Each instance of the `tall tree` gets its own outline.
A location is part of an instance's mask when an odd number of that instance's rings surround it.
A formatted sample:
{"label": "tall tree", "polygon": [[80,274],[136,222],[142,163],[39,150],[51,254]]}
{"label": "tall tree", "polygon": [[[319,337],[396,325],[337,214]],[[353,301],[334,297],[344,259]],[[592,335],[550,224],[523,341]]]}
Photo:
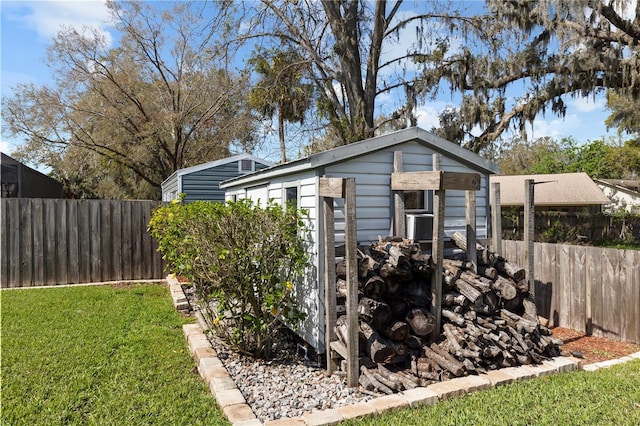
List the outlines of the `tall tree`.
{"label": "tall tree", "polygon": [[292,123],[304,123],[305,115],[312,101],[313,87],[310,83],[304,83],[306,64],[296,52],[276,50],[277,51],[258,52],[250,59],[249,63],[260,76],[258,83],[252,87],[248,97],[249,105],[260,112],[264,116],[271,118],[277,114],[279,142],[282,162],[287,162],[287,149],[285,141],[285,121]]}
{"label": "tall tree", "polygon": [[[467,132],[466,147],[477,152],[500,136],[507,128],[514,127],[524,132],[526,123],[533,121],[539,114],[549,110],[562,116],[566,114],[566,98],[594,96],[604,90],[613,90],[635,102],[640,98],[640,2],[633,0],[527,0],[517,1],[487,0],[487,15],[493,18],[482,34],[482,46],[447,49],[441,57],[424,59],[441,65],[427,70],[421,81],[447,81],[452,91],[462,93],[463,100],[458,112],[458,126]],[[522,97],[511,98],[508,91],[515,87],[526,90]],[[435,86],[428,84],[421,88],[422,94],[432,91]],[[480,133],[473,136],[470,131],[480,128]]]}
{"label": "tall tree", "polygon": [[[468,28],[482,28],[482,17],[463,17],[451,10],[457,2],[427,1],[414,4],[415,9],[402,11],[403,0],[370,2],[366,0],[335,1],[331,0],[301,0],[295,1],[263,0],[247,11],[251,18],[246,20],[251,24],[239,38],[263,40],[267,38],[285,50],[295,51],[306,61],[317,88],[319,113],[328,120],[337,139],[332,144],[339,145],[371,137],[376,131],[392,120],[402,127],[416,123],[412,116],[415,98],[416,68],[432,66],[421,59],[434,56],[443,49],[438,44],[440,23],[445,22]],[[395,109],[380,113],[381,99],[397,93],[401,100]]]}
{"label": "tall tree", "polygon": [[216,46],[228,28],[227,8],[211,11],[209,6],[199,2],[179,2],[166,9],[162,3],[124,2],[108,2],[120,38],[115,47],[110,47],[100,32],[67,28],[59,32],[50,45],[49,58],[55,80],[54,87],[18,86],[14,96],[3,101],[3,119],[10,134],[23,136],[28,141],[21,150],[24,156],[53,167],[57,175],[70,175],[78,165],[64,159],[67,154],[76,158],[82,152],[94,158],[86,173],[109,170],[120,176],[113,180],[117,185],[129,186],[119,193],[97,194],[108,197],[158,197],[161,182],[177,169],[226,156],[230,146],[250,147],[253,122],[243,97],[248,88],[246,79],[224,71],[228,56]]}

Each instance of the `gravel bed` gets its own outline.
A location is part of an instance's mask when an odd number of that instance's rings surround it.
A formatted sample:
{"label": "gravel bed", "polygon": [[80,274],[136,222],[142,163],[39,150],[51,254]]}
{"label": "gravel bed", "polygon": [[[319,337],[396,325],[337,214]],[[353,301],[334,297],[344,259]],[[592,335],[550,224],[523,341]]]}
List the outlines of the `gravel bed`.
{"label": "gravel bed", "polygon": [[[208,338],[231,377],[258,419],[263,422],[285,418],[297,417],[309,412],[340,407],[375,398],[376,394],[347,386],[344,374],[337,373],[327,377],[326,369],[315,360],[308,358],[304,346],[300,345],[287,333],[280,333],[274,357],[269,360],[256,359],[239,353],[227,347],[219,338],[209,333]],[[192,289],[186,287],[185,293],[192,307],[197,310],[197,304]]]}

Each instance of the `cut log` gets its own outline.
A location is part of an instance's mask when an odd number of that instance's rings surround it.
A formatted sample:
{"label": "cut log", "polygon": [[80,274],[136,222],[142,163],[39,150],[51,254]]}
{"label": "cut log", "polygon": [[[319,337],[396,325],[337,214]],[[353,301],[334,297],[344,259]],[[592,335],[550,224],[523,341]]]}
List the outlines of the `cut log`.
{"label": "cut log", "polygon": [[499,259],[494,265],[498,272],[512,278],[517,282],[521,281],[521,280],[525,279],[526,275],[526,271],[524,269],[517,266],[504,259]]}
{"label": "cut log", "polygon": [[384,393],[393,395],[394,391],[384,384],[379,381],[365,366],[361,366],[361,371],[371,385],[377,390]]}
{"label": "cut log", "polygon": [[479,265],[478,268],[478,274],[487,278],[494,280],[498,277],[498,272],[496,268],[488,266],[483,265]]}
{"label": "cut log", "polygon": [[498,294],[498,296],[504,300],[511,300],[515,298],[517,294],[517,290],[514,282],[508,279],[501,276],[496,276],[495,280],[491,286],[494,291]]}
{"label": "cut log", "polygon": [[392,312],[390,307],[386,303],[367,297],[361,297],[358,303],[357,310],[360,319],[370,324],[374,329],[379,330],[388,324],[392,318]]}
{"label": "cut log", "polygon": [[432,347],[424,346],[423,349],[426,358],[428,358],[438,364],[442,368],[446,370],[451,372],[454,376],[459,377],[464,374],[464,366],[459,362],[455,360],[451,360],[440,353],[433,349],[438,347],[433,343]]}
{"label": "cut log", "polygon": [[399,318],[404,319],[406,316],[410,308],[410,306],[406,300],[402,298],[395,297],[391,298],[387,298],[386,300],[391,309],[393,318]]}
{"label": "cut log", "polygon": [[443,294],[442,301],[442,306],[450,306],[454,305],[461,306],[465,306],[469,303],[467,298],[460,294],[455,292],[448,292]]}
{"label": "cut log", "polygon": [[433,269],[432,266],[432,260],[431,255],[418,252],[411,255],[411,259],[412,269],[415,273],[423,276],[430,275]]}
{"label": "cut log", "polygon": [[424,281],[412,281],[403,287],[403,293],[406,299],[409,300],[412,305],[417,306],[430,306],[431,296],[430,284]]}
{"label": "cut log", "polygon": [[366,342],[366,352],[373,362],[385,364],[392,361],[396,354],[395,347],[388,342],[366,323],[360,322],[360,330]]}
{"label": "cut log", "polygon": [[408,336],[410,330],[409,326],[406,322],[400,321],[395,321],[390,324],[382,329],[382,334],[387,338],[395,342],[404,342]]}
{"label": "cut log", "polygon": [[363,293],[367,296],[379,300],[381,300],[386,291],[386,284],[384,279],[378,275],[374,275],[366,281],[363,287]]}
{"label": "cut log", "polygon": [[419,308],[414,308],[407,314],[406,321],[410,326],[414,334],[418,336],[426,336],[432,333],[435,324],[435,318],[430,312],[425,309]]}
{"label": "cut log", "polygon": [[442,316],[446,318],[453,323],[459,326],[463,326],[465,322],[465,321],[464,317],[451,311],[447,309],[442,309]]}

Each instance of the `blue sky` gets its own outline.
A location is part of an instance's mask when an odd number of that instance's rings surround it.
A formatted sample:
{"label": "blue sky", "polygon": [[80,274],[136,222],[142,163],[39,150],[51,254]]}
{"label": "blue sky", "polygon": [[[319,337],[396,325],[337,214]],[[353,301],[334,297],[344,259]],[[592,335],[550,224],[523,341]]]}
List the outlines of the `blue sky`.
{"label": "blue sky", "polygon": [[[103,1],[81,0],[56,1],[52,0],[28,1],[10,1],[2,0],[0,4],[1,12],[1,97],[10,96],[15,85],[21,83],[32,83],[43,85],[51,82],[52,71],[47,67],[45,53],[47,44],[62,25],[72,25],[78,27],[85,25],[101,28],[107,33],[110,29],[108,22],[109,15]],[[616,135],[615,131],[607,131],[604,121],[608,114],[605,108],[605,99],[601,96],[596,98],[568,100],[568,109],[566,117],[560,118],[549,114],[545,117],[540,116],[534,123],[532,132],[528,133],[534,137],[551,136],[557,138],[572,136],[580,142]],[[449,95],[445,95],[439,100],[421,105],[418,112],[420,126],[428,129],[437,124],[437,115],[443,108],[453,103]],[[0,150],[10,154],[21,141],[7,139],[3,137],[0,141]]]}

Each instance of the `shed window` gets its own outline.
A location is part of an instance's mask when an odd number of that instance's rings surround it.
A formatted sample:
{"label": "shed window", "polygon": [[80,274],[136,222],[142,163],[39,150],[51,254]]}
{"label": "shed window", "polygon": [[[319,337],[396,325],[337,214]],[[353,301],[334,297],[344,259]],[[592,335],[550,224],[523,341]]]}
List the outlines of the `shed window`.
{"label": "shed window", "polygon": [[404,197],[405,211],[421,212],[428,213],[433,213],[433,191],[429,190],[427,191],[404,191]]}
{"label": "shed window", "polygon": [[251,172],[255,171],[255,164],[253,160],[249,159],[241,159],[239,162],[239,172],[244,173]]}
{"label": "shed window", "polygon": [[290,203],[297,207],[298,203],[298,188],[299,187],[295,186],[293,187],[289,187],[285,188],[285,201],[286,203]]}

